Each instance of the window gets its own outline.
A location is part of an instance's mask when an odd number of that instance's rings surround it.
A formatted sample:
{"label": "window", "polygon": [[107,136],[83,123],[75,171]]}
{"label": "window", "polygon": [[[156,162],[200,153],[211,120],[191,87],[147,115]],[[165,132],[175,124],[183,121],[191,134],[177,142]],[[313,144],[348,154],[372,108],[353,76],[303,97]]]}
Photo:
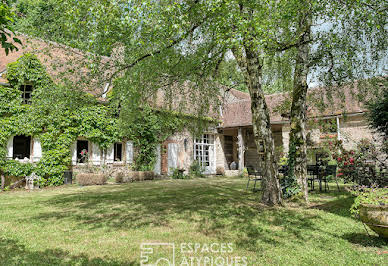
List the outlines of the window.
{"label": "window", "polygon": [[30,158],[31,146],[31,137],[29,136],[14,136],[13,141],[13,159],[19,158],[18,159]]}
{"label": "window", "polygon": [[123,147],[122,143],[115,143],[114,146],[114,159],[115,163],[117,161],[122,161],[122,153]]}
{"label": "window", "polygon": [[211,165],[212,155],[212,151],[214,144],[214,136],[209,134],[203,134],[200,138],[196,138],[194,144],[194,159],[203,167],[208,167]]}
{"label": "window", "polygon": [[88,141],[86,140],[77,140],[77,161],[80,163],[86,163],[88,158],[88,151],[89,153],[88,146]]}
{"label": "window", "polygon": [[31,96],[33,88],[32,85],[23,85],[20,87],[21,93],[22,91],[22,95],[23,103],[26,104],[30,104],[31,102]]}

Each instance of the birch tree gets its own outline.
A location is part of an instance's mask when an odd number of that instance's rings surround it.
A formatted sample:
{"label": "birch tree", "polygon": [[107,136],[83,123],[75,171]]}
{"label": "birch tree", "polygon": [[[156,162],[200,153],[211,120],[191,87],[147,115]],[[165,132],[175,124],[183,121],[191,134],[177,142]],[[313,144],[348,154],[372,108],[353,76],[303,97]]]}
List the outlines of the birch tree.
{"label": "birch tree", "polygon": [[[301,33],[295,49],[291,114],[290,112],[291,124],[289,151],[289,175],[295,179],[306,201],[308,201],[307,176],[306,114],[307,107],[306,105],[309,75],[314,74],[320,79],[321,83],[327,87],[327,94],[336,93],[339,98],[342,91],[334,91],[346,82],[358,82],[360,88],[363,80],[375,76],[381,75],[381,67],[383,60],[387,58],[386,6],[383,1],[325,1],[301,0],[299,4],[299,20],[296,26]],[[358,92],[362,98],[369,99],[368,94],[379,94],[369,85],[370,92],[363,90]]]}

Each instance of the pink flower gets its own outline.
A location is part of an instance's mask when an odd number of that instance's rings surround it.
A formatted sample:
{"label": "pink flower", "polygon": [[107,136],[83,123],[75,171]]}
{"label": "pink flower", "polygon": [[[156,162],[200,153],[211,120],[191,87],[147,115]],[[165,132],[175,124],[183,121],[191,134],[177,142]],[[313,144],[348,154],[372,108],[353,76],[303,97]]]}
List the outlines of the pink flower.
{"label": "pink flower", "polygon": [[354,158],[351,157],[349,160],[351,164],[354,164]]}

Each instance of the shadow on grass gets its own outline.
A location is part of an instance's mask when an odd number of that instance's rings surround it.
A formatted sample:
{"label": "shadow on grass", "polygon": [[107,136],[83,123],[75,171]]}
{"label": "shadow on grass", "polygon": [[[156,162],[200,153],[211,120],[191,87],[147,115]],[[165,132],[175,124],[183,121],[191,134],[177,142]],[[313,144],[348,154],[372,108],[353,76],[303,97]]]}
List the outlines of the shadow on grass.
{"label": "shadow on grass", "polygon": [[350,208],[354,202],[354,197],[349,193],[344,191],[342,192],[333,191],[335,192],[323,193],[314,193],[316,197],[320,197],[324,199],[326,198],[330,198],[329,200],[323,203],[315,205],[310,208],[314,209],[317,209],[334,214],[344,217],[348,217],[351,218]]}
{"label": "shadow on grass", "polygon": [[377,236],[371,235],[369,237],[365,231],[365,234],[361,233],[349,233],[342,235],[342,239],[343,238],[350,242],[354,244],[359,245],[366,247],[369,247],[382,248],[386,247],[388,242],[381,238]]}
{"label": "shadow on grass", "polygon": [[71,255],[67,252],[60,249],[47,249],[43,251],[32,251],[27,249],[24,245],[20,244],[13,240],[0,237],[0,264],[3,265],[137,265],[133,262],[125,262],[117,261],[109,259],[97,258],[90,258],[83,254],[75,256]]}
{"label": "shadow on grass", "polygon": [[[321,215],[301,208],[296,209],[284,208],[269,208],[259,203],[260,193],[252,193],[245,190],[245,184],[234,181],[184,180],[171,182],[165,181],[140,183],[117,186],[106,186],[85,191],[81,190],[71,193],[64,193],[53,196],[38,203],[49,207],[55,210],[44,211],[33,217],[25,217],[26,221],[32,219],[50,223],[63,222],[75,224],[79,227],[88,230],[103,228],[104,230],[131,229],[136,229],[157,226],[173,227],[177,221],[182,221],[195,230],[207,236],[214,237],[226,242],[230,241],[247,250],[258,251],[265,248],[258,241],[274,247],[291,240],[302,245],[313,238],[320,238],[319,234],[336,236],[330,232],[330,228],[323,229],[319,224],[326,221]],[[337,192],[322,194],[331,198],[326,199],[325,203],[316,205],[312,208],[346,217],[350,216],[349,210],[352,200],[343,193],[336,200]],[[313,197],[321,197],[317,194]]]}
{"label": "shadow on grass", "polygon": [[119,186],[108,186],[99,188],[95,190],[81,191],[70,194],[65,193],[51,197],[39,204],[54,207],[55,211],[43,211],[35,217],[26,217],[26,221],[31,218],[42,221],[55,223],[59,221],[72,223],[90,230],[101,228],[105,230],[132,229],[154,226],[160,226],[173,227],[172,221],[182,221],[204,235],[211,236],[226,241],[232,241],[247,249],[254,249],[258,240],[273,245],[283,242],[284,232],[295,237],[295,241],[302,243],[305,239],[306,231],[311,232],[320,229],[314,227],[314,220],[319,218],[319,216],[283,208],[270,208],[260,204],[260,193],[246,192],[244,184],[202,180],[188,180],[169,182],[153,182],[132,184]]}

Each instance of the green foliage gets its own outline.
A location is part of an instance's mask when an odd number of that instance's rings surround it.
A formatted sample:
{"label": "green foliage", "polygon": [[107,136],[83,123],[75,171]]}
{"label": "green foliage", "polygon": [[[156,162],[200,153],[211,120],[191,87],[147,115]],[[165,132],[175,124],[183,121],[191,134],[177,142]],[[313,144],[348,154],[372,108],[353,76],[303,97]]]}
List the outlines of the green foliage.
{"label": "green foliage", "polygon": [[388,137],[388,89],[385,89],[385,91],[381,98],[377,99],[376,101],[369,104],[368,107],[369,111],[370,111],[369,115],[369,119],[372,127],[383,134]]}
{"label": "green foliage", "polygon": [[8,55],[8,53],[18,49],[15,45],[15,43],[21,44],[21,41],[17,38],[12,36],[13,32],[12,31],[12,25],[14,21],[15,16],[14,12],[12,12],[9,6],[3,1],[1,2],[0,3],[0,47],[5,50],[6,55]]}
{"label": "green foliage", "polygon": [[298,183],[294,173],[296,156],[295,157],[296,149],[295,144],[291,142],[289,153],[287,164],[288,168],[287,173],[280,179],[280,183],[282,190],[282,194],[284,198],[290,198],[294,196],[295,196],[301,192],[301,189]]}
{"label": "green foliage", "polygon": [[190,166],[189,171],[189,176],[194,177],[198,177],[202,178],[206,177],[203,172],[204,172],[204,170],[202,166],[198,161],[194,160]]}
{"label": "green foliage", "polygon": [[171,176],[172,179],[186,179],[190,176],[185,175],[183,170],[178,168],[174,168],[172,173]]}
{"label": "green foliage", "polygon": [[[106,150],[112,143],[122,140],[124,136],[132,141],[137,150],[135,158],[135,170],[153,170],[156,156],[156,146],[162,142],[169,136],[175,132],[182,130],[192,118],[191,116],[183,117],[177,113],[152,109],[147,105],[140,106],[131,102],[124,102],[125,106],[119,116],[117,115],[119,96],[112,95],[109,104],[99,104],[93,97],[89,97],[84,93],[55,84],[47,74],[45,68],[34,55],[26,54],[8,66],[7,77],[12,87],[0,87],[0,125],[5,129],[0,132],[0,165],[5,173],[10,166],[5,161],[7,140],[14,135],[29,135],[40,140],[43,152],[42,158],[34,167],[34,171],[45,180],[45,185],[58,185],[63,183],[63,173],[71,164],[70,146],[78,136],[82,136],[99,145],[102,150]],[[31,105],[22,104],[21,93],[18,88],[25,83],[33,85],[32,101]],[[21,168],[18,173],[22,173],[21,164],[17,164],[12,166]],[[210,120],[202,119],[206,125]]]}
{"label": "green foliage", "polygon": [[156,111],[147,105],[138,109],[137,105],[134,107],[128,106],[122,111],[121,116],[120,126],[125,135],[131,139],[138,150],[135,159],[134,169],[140,171],[146,171],[153,170],[156,157],[156,146],[164,141],[169,136],[175,132],[182,130],[186,121],[180,117],[161,111]]}
{"label": "green foliage", "polygon": [[348,150],[344,149],[341,142],[337,142],[330,145],[331,150],[333,155],[331,156],[337,161],[338,169],[337,176],[342,178],[347,182],[354,182],[360,185],[369,186],[367,187],[378,186],[383,187],[388,185],[388,181],[386,177],[387,171],[387,155],[376,143],[366,139],[362,139],[357,145],[356,150]]}
{"label": "green foliage", "polygon": [[359,209],[360,205],[364,204],[373,205],[388,205],[388,188],[374,188],[360,187],[356,187],[351,190],[351,193],[356,196],[355,200],[352,206],[351,207],[351,213],[355,215],[356,217],[359,213]]}
{"label": "green foliage", "polygon": [[[33,170],[38,176],[42,177],[44,185],[59,185],[63,183],[63,172],[71,165],[70,146],[78,136],[83,136],[98,144],[102,149],[106,149],[109,145],[122,138],[116,122],[119,120],[112,115],[111,107],[99,104],[94,100],[82,93],[54,84],[46,72],[44,67],[34,55],[26,54],[8,66],[7,77],[12,87],[0,87],[0,124],[3,129],[0,133],[0,166],[2,171],[8,175],[27,175]],[[14,135],[29,135],[40,140],[43,153],[41,160],[35,166],[5,160],[7,140]],[[25,83],[33,84],[32,105],[22,104],[21,93],[18,88]]]}
{"label": "green foliage", "polygon": [[22,177],[30,175],[35,171],[35,166],[30,163],[23,163],[13,160],[9,160],[11,161],[7,161],[3,164],[1,169],[3,170],[4,175],[9,176]]}

